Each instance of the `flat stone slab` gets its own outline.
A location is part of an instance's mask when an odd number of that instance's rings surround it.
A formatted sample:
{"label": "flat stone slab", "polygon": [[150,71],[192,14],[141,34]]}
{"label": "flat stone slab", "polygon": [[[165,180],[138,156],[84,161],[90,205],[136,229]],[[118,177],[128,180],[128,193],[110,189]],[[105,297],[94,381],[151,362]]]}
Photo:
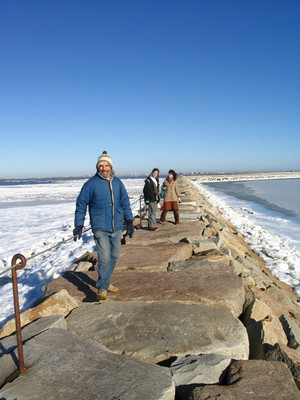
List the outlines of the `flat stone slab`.
{"label": "flat stone slab", "polygon": [[[71,310],[79,306],[78,302],[63,288],[62,289],[45,298],[34,307],[26,310],[20,314],[20,319],[21,327],[23,327],[35,320],[40,319],[38,318],[54,315],[62,315],[64,316],[70,313]],[[8,336],[16,331],[16,326],[14,318],[11,318],[0,330],[0,338]]]}
{"label": "flat stone slab", "polygon": [[[16,334],[11,334],[13,335],[7,337],[0,340],[0,387],[3,385],[7,377],[14,373],[14,372],[18,367],[18,357],[13,353],[17,346],[17,339]],[[67,324],[65,318],[61,315],[56,315],[54,316],[44,317],[37,320],[25,326],[22,330],[22,343],[24,343],[48,329],[58,328],[67,330]]]}
{"label": "flat stone slab", "polygon": [[200,355],[181,357],[177,358],[170,366],[173,378],[177,386],[182,385],[203,384],[217,384],[222,381],[231,362],[231,359],[225,357],[220,355],[212,354],[202,354]]}
{"label": "flat stone slab", "polygon": [[162,270],[166,271],[169,263],[173,261],[180,261],[189,259],[192,255],[193,251],[192,244],[188,243],[173,243],[164,242],[155,244],[142,246],[139,244],[133,244],[125,248],[123,247],[119,258],[115,270]]}
{"label": "flat stone slab", "polygon": [[[22,343],[24,343],[33,337],[48,329],[54,328],[67,329],[67,324],[65,318],[61,315],[52,315],[54,316],[49,316],[38,319],[22,328],[21,332],[22,336]],[[17,346],[17,340],[16,333],[11,335],[0,340],[0,361],[2,356],[3,355],[12,352]]]}
{"label": "flat stone slab", "polygon": [[67,271],[61,276],[55,279],[44,286],[43,290],[46,296],[64,289],[73,297],[78,301],[96,301],[97,293],[96,284],[98,273],[94,270],[90,271],[83,272],[79,271]]}
{"label": "flat stone slab", "polygon": [[185,356],[189,354],[206,354],[211,353],[223,355],[235,359],[247,359],[249,352],[248,336],[245,328],[239,320],[233,316],[229,309],[225,307],[211,307],[204,305],[194,304],[190,305],[176,302],[146,302],[128,301],[106,302],[99,304],[85,304],[71,313],[67,318],[68,328],[80,336],[94,340],[104,345],[116,354],[127,354],[149,362],[157,363],[175,356]]}
{"label": "flat stone slab", "polygon": [[[228,307],[234,316],[239,317],[243,310],[243,305],[245,297],[245,293],[242,279],[233,272],[231,268],[221,263],[212,263],[196,258],[195,263],[191,264],[190,260],[183,262],[178,262],[170,263],[170,268],[178,268],[177,270],[165,271],[123,271],[115,270],[112,276],[112,284],[119,288],[119,293],[108,293],[107,301],[115,300],[120,301],[142,300],[149,301],[167,300],[188,303],[199,303],[214,306],[223,306]],[[84,302],[96,302],[96,290],[95,285],[97,277],[97,271],[89,271],[87,272],[68,272],[54,281],[47,285],[49,291],[58,291],[63,288],[67,290],[71,296]],[[195,265],[199,268],[192,268],[191,265]],[[183,268],[186,262],[187,267]]]}
{"label": "flat stone slab", "polygon": [[229,369],[228,386],[220,385],[211,385],[195,388],[187,399],[192,400],[216,399],[241,400],[252,400],[256,399],[265,400],[300,400],[299,392],[291,374],[288,368],[284,363],[275,361],[271,362],[260,360],[250,360],[248,361],[237,361],[232,364]]}
{"label": "flat stone slab", "polygon": [[0,398],[7,400],[19,400],[62,399],[66,400],[83,399],[112,399],[133,400],[150,399],[174,400],[175,394],[175,389],[170,372],[167,368],[143,362],[135,358],[124,355],[116,355],[100,344],[89,340],[84,340],[71,332],[58,329],[51,329],[28,341],[24,347],[24,353],[25,365],[29,368],[12,382],[5,385],[0,391]]}
{"label": "flat stone slab", "polygon": [[243,306],[245,297],[245,293],[242,279],[233,273],[230,268],[223,264],[210,263],[208,268],[199,270],[193,269],[187,269],[170,272],[138,272],[126,271],[115,272],[113,276],[113,284],[119,288],[119,292],[113,296],[109,293],[108,299],[127,301],[134,300],[143,300],[147,301],[156,300],[162,300],[177,301],[187,303],[195,303],[216,306],[224,306],[228,308],[235,317],[239,317],[243,310]]}
{"label": "flat stone slab", "polygon": [[172,222],[169,222],[169,219],[167,215],[167,219],[164,225],[158,224],[160,230],[152,232],[147,229],[147,221],[143,221],[143,228],[139,229],[134,235],[132,239],[126,239],[126,246],[134,244],[141,245],[145,245],[162,242],[177,243],[186,237],[191,237],[199,240],[203,239],[202,233],[205,228],[206,224],[202,221],[184,221],[178,225],[176,225]]}

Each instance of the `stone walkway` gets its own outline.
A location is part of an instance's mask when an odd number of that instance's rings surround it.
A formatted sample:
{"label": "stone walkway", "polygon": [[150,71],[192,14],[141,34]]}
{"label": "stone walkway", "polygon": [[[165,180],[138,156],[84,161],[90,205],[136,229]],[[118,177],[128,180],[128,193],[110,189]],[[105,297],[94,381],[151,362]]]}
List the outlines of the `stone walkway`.
{"label": "stone walkway", "polygon": [[[208,205],[189,180],[180,177],[182,200],[180,207],[180,224],[175,226],[173,215],[169,212],[165,223],[155,233],[147,230],[147,220],[136,219],[137,229],[132,239],[126,239],[126,245],[121,246],[121,254],[111,282],[120,289],[118,293],[109,293],[106,302],[96,302],[96,253],[87,253],[78,260],[74,268],[46,286],[44,301],[22,314],[24,353],[27,370],[15,378],[17,356],[13,322],[7,324],[1,332],[0,351],[0,400],[27,399],[138,399],[205,399],[209,398],[248,399],[299,399],[297,367],[292,375],[286,363],[278,361],[267,361],[263,349],[261,359],[248,360],[253,348],[262,349],[265,344],[277,344],[288,347],[288,338],[281,323],[274,328],[280,316],[293,314],[293,329],[294,343],[298,343],[297,329],[300,319],[297,298],[290,288],[281,283],[267,271],[261,258],[250,249],[233,225],[224,219],[219,211]],[[267,323],[261,328],[265,338],[275,336],[258,344],[254,342],[258,327],[253,321],[261,311],[258,301],[271,308],[266,315],[273,320],[271,331]],[[287,302],[277,314],[273,309],[276,295]]]}

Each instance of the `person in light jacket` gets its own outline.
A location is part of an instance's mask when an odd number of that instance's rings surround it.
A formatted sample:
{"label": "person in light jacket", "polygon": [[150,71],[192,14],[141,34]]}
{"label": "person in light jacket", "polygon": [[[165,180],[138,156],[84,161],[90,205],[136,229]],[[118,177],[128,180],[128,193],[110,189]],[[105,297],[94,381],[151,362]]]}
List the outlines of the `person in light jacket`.
{"label": "person in light jacket", "polygon": [[154,168],[149,176],[146,178],[143,190],[145,204],[149,205],[148,206],[148,229],[151,231],[156,231],[159,229],[157,225],[156,217],[157,205],[160,201],[159,190],[159,172],[158,168]]}
{"label": "person in light jacket", "polygon": [[180,193],[177,180],[177,175],[175,171],[171,169],[168,173],[168,177],[164,181],[162,187],[162,192],[164,192],[163,198],[164,202],[162,208],[161,207],[162,212],[160,218],[160,223],[164,223],[168,211],[173,211],[174,216],[176,225],[179,224],[179,210],[178,203],[180,203]]}
{"label": "person in light jacket", "polygon": [[77,199],[76,204],[74,228],[73,233],[75,241],[81,237],[86,213],[88,206],[92,232],[94,236],[98,257],[98,279],[96,283],[97,293],[97,300],[105,300],[107,296],[107,292],[118,292],[117,288],[110,284],[111,277],[120,254],[120,248],[123,225],[125,220],[127,228],[126,234],[131,238],[134,232],[133,221],[133,217],[127,192],[124,185],[121,180],[114,175],[112,161],[105,150],[98,159],[96,166],[97,173],[84,184]]}

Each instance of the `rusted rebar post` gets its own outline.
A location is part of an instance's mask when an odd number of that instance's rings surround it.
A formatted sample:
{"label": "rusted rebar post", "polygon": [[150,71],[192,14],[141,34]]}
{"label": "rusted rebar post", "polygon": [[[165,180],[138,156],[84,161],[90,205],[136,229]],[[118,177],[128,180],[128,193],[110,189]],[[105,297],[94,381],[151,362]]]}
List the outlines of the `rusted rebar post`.
{"label": "rusted rebar post", "polygon": [[[19,371],[20,373],[24,372],[25,368],[24,361],[22,341],[21,326],[20,318],[19,303],[18,291],[17,280],[17,270],[24,268],[26,264],[26,258],[21,254],[16,254],[12,259],[12,276],[13,292],[14,302],[15,318],[16,330],[17,342],[19,361]],[[18,260],[20,262],[17,264]]]}

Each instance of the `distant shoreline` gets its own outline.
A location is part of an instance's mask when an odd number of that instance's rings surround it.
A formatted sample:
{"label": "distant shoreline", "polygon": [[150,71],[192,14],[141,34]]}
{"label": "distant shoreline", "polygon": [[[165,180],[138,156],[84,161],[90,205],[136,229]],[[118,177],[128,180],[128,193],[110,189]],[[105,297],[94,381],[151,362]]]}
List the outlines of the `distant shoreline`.
{"label": "distant shoreline", "polygon": [[[277,179],[300,178],[300,171],[295,171],[285,172],[279,171],[277,172],[266,172],[228,173],[206,173],[202,174],[198,173],[179,173],[182,175],[192,180],[200,180],[203,182],[233,181],[249,180],[268,179]],[[88,179],[94,175],[70,176],[56,176],[38,177],[16,178],[0,178],[0,182],[9,181],[32,181],[36,180],[40,181],[55,180],[71,180]],[[147,177],[149,173],[141,174],[130,173],[128,174],[116,174],[120,178],[135,178],[139,179]],[[161,176],[166,176],[166,174],[161,174]]]}
{"label": "distant shoreline", "polygon": [[[46,181],[57,180],[78,180],[87,179],[91,178],[94,174],[91,175],[77,176],[58,176],[40,177],[20,178],[0,178],[0,182],[26,182],[37,181],[49,183]],[[136,179],[142,178],[146,179],[147,175],[147,174],[143,175],[131,174],[117,174],[117,177],[122,178],[138,178]]]}
{"label": "distant shoreline", "polygon": [[259,172],[257,173],[234,173],[230,174],[230,173],[219,174],[191,175],[185,175],[188,179],[200,181],[204,183],[211,182],[234,181],[262,180],[281,179],[300,179],[300,172]]}

